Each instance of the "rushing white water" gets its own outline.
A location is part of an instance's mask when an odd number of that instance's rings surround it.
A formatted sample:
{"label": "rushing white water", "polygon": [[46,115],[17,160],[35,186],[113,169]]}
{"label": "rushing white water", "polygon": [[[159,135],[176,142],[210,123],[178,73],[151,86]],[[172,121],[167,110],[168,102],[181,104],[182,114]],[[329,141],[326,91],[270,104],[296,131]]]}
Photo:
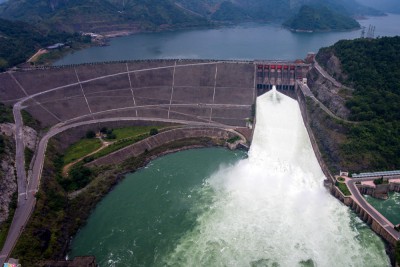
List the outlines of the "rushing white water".
{"label": "rushing white water", "polygon": [[206,209],[198,219],[196,227],[182,238],[171,254],[166,257],[165,264],[172,266],[384,266],[389,265],[382,242],[368,230],[367,234],[361,234],[355,224],[363,224],[350,216],[350,211],[326,191],[322,184],[324,176],[314,154],[296,101],[273,90],[257,99],[257,123],[249,156],[234,166],[223,168],[208,179],[202,190],[204,195],[209,195],[213,198],[212,205]]}

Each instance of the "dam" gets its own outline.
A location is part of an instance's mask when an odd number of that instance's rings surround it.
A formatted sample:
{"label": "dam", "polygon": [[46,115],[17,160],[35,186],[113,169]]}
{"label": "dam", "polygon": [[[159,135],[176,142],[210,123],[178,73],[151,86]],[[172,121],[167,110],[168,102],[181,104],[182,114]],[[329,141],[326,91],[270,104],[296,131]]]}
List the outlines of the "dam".
{"label": "dam", "polygon": [[[38,145],[38,154],[35,158],[27,177],[19,170],[18,177],[19,184],[18,188],[20,207],[34,207],[34,195],[37,191],[40,183],[41,169],[47,142],[52,137],[57,135],[65,141],[64,145],[68,146],[81,138],[88,129],[107,127],[122,127],[136,124],[143,121],[183,124],[193,129],[200,127],[211,129],[211,135],[229,130],[239,131],[252,127],[253,111],[257,96],[265,94],[265,98],[271,99],[273,84],[282,93],[294,96],[300,104],[301,118],[306,122],[305,100],[309,92],[304,91],[302,83],[312,65],[301,62],[184,60],[145,60],[75,65],[33,69],[23,69],[0,74],[0,101],[7,105],[14,105],[15,114],[22,110],[26,110],[35,118],[40,121],[42,127],[49,129]],[[21,210],[19,225],[23,225],[30,216]],[[284,170],[292,168],[286,163],[282,162],[277,165]],[[319,161],[316,144],[312,139],[311,144]],[[256,111],[260,114],[274,112],[274,110]],[[277,96],[274,101],[287,101],[281,96]],[[314,178],[322,183],[320,172]],[[13,244],[10,240],[5,247],[12,248]],[[298,262],[309,260],[303,257],[298,257]],[[326,176],[330,179],[325,168],[322,168]],[[9,251],[1,254],[2,259]],[[298,146],[294,142],[293,149]],[[310,136],[310,129],[306,128]]]}

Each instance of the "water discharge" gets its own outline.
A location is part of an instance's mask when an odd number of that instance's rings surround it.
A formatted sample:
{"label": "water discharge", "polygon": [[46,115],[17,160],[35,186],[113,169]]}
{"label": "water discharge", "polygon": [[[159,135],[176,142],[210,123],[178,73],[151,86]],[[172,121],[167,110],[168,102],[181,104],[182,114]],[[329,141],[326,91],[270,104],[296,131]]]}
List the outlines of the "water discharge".
{"label": "water discharge", "polygon": [[296,101],[273,90],[258,98],[257,103],[257,121],[253,141],[248,158],[240,161],[236,165],[221,169],[210,177],[202,188],[204,194],[212,198],[211,206],[197,217],[197,224],[181,238],[173,251],[164,257],[163,264],[170,266],[389,266],[382,242],[355,218],[346,207],[342,205],[328,193],[322,184],[324,176],[316,159]]}
{"label": "water discharge", "polygon": [[186,151],[162,157],[151,162],[146,168],[129,175],[99,203],[86,224],[73,240],[70,256],[95,255],[100,266],[286,266],[389,266],[382,241],[360,220],[347,208],[329,194],[322,184],[324,177],[315,157],[296,101],[276,92],[270,92],[258,98],[257,107],[257,122],[252,145],[247,159],[243,153],[214,148]]}

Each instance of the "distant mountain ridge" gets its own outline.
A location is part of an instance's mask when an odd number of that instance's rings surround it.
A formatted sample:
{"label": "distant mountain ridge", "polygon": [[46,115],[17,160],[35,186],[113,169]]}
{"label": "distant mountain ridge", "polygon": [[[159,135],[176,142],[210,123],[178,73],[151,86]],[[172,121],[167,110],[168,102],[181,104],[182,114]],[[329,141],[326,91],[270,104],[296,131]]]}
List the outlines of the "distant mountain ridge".
{"label": "distant mountain ridge", "polygon": [[295,31],[312,31],[310,32],[319,31],[346,30],[348,30],[360,28],[360,24],[354,19],[349,16],[337,12],[327,7],[323,6],[311,6],[305,5],[300,8],[300,12],[282,24],[288,28]]}
{"label": "distant mountain ridge", "polygon": [[10,0],[0,5],[0,18],[26,21],[42,27],[71,32],[76,31],[93,31],[98,32],[127,31],[131,32],[140,31],[151,31],[175,28],[183,28],[210,25],[215,22],[265,21],[278,20],[282,21],[297,13],[302,5],[323,3],[328,7],[341,13],[353,16],[366,15],[382,15],[377,10],[360,5],[354,0]]}
{"label": "distant mountain ridge", "polygon": [[385,12],[394,13],[400,14],[400,5],[398,0],[378,0],[380,1],[372,0],[358,0],[358,2],[362,4]]}
{"label": "distant mountain ridge", "polygon": [[0,17],[5,19],[14,20],[21,20],[31,22],[40,25],[45,28],[54,28],[64,31],[85,31],[108,32],[125,30],[130,31],[155,30],[167,28],[172,26],[177,27],[188,27],[199,26],[208,24],[207,20],[199,16],[195,16],[188,11],[184,10],[168,0],[163,1],[153,0],[127,0],[123,1],[111,0],[10,0],[0,6]]}

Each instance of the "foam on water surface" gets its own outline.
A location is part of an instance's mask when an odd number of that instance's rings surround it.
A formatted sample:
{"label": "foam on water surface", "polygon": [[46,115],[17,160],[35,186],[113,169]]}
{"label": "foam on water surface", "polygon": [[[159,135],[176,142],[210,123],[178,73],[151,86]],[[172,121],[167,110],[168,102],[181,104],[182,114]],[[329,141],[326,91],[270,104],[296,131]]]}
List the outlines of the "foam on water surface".
{"label": "foam on water surface", "polygon": [[211,205],[197,219],[197,226],[183,236],[172,253],[166,256],[164,262],[170,266],[388,266],[389,262],[385,254],[383,245],[379,238],[370,233],[357,218],[352,218],[349,210],[327,192],[322,183],[325,178],[315,156],[296,101],[273,90],[257,99],[257,121],[252,145],[247,159],[242,160],[232,167],[223,168],[208,179],[202,188],[203,194],[211,198]]}

